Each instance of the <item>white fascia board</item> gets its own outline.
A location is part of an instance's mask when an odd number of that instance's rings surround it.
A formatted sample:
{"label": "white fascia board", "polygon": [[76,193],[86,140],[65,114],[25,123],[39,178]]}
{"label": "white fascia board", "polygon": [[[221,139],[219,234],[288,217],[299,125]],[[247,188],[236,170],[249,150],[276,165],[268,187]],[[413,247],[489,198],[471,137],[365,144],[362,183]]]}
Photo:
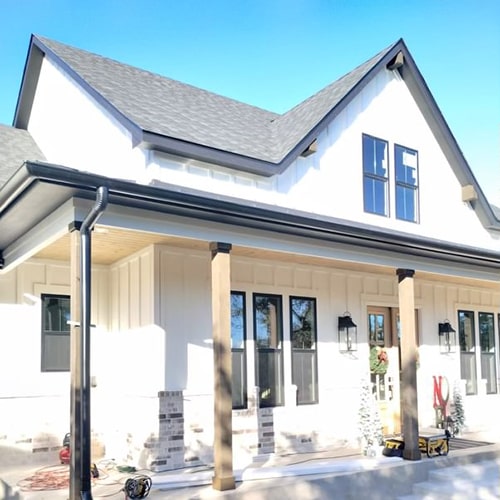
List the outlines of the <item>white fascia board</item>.
{"label": "white fascia board", "polygon": [[226,242],[236,246],[314,257],[320,257],[353,263],[374,265],[392,268],[408,268],[422,272],[499,282],[498,272],[491,269],[486,269],[479,264],[475,266],[451,262],[447,260],[427,258],[394,251],[383,251],[352,244],[318,240],[261,229],[256,229],[210,221],[166,214],[150,211],[110,205],[100,218],[99,223],[106,226],[149,232],[197,240]]}
{"label": "white fascia board", "polygon": [[4,267],[0,272],[2,274],[6,273],[35,254],[43,248],[65,235],[68,231],[68,226],[71,222],[75,221],[78,210],[75,206],[74,199],[69,199],[58,208],[10,245],[4,249],[3,253],[4,261]]}

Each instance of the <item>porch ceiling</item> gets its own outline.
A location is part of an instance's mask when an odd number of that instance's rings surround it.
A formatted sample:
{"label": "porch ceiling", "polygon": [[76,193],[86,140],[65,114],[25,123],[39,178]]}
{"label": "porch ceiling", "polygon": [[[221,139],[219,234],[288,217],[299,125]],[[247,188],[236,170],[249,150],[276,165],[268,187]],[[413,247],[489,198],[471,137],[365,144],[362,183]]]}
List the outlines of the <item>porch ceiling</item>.
{"label": "porch ceiling", "polygon": [[[154,233],[112,228],[98,224],[92,234],[92,262],[96,265],[110,265],[135,253],[153,244],[167,245],[180,248],[209,251],[209,242]],[[299,265],[311,265],[326,268],[333,268],[360,273],[373,274],[392,276],[396,279],[396,269],[392,267],[344,261],[329,258],[308,256],[294,253],[288,253],[264,250],[234,245],[231,254],[236,257],[241,257],[284,262]],[[474,281],[480,281],[482,287],[500,290],[500,283],[481,280],[475,280],[455,276],[417,271],[416,278],[425,281],[437,281],[456,284],[462,286],[472,285]],[[70,239],[68,234],[38,252],[34,257],[41,259],[61,261],[70,261]]]}
{"label": "porch ceiling", "polygon": [[[171,237],[154,233],[143,232],[112,228],[97,225],[92,234],[92,263],[98,265],[110,265],[135,253],[153,244],[165,244],[183,248],[200,249],[204,249],[208,250],[208,243],[184,238]],[[39,251],[34,257],[36,258],[63,261],[69,261],[70,255],[70,239],[68,234]]]}
{"label": "porch ceiling", "polygon": [[[100,225],[97,225],[92,234],[92,262],[96,265],[110,265],[135,253],[153,244],[162,244],[181,248],[210,251],[208,241],[164,235],[155,233],[113,228]],[[294,253],[286,253],[274,251],[257,249],[234,245],[231,254],[237,256],[293,263],[300,265],[312,265],[324,267],[336,267],[356,271],[389,274],[395,274],[395,268],[348,262],[320,257],[307,256]],[[47,246],[34,255],[34,258],[61,261],[70,261],[70,239],[68,234]]]}

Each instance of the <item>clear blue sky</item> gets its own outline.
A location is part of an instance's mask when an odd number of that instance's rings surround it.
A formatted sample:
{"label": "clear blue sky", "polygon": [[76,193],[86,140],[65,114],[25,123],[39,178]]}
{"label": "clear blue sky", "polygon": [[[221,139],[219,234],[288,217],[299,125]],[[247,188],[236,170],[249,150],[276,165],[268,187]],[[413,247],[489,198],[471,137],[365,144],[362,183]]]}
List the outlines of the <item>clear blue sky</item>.
{"label": "clear blue sky", "polygon": [[404,39],[471,167],[488,197],[500,205],[500,0],[135,0],[0,0],[0,123],[11,125],[31,33],[35,33],[277,112],[284,112],[400,38]]}

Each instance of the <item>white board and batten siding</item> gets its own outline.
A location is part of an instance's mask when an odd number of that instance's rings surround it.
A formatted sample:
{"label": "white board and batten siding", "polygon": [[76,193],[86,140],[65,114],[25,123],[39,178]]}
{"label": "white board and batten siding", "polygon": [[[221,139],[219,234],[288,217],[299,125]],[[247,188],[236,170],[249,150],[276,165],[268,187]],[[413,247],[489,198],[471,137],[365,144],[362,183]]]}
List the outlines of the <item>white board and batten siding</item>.
{"label": "white board and batten siding", "polygon": [[[68,263],[32,259],[6,274],[0,275],[0,334],[2,338],[2,361],[0,365],[0,416],[0,445],[11,446],[4,450],[20,448],[29,451],[59,446],[65,433],[69,431],[70,372],[41,372],[41,294],[70,294],[70,272]],[[94,268],[92,274],[94,289],[92,323],[98,325],[105,330],[108,326],[107,293],[107,275],[101,268]],[[92,333],[92,338],[96,336],[95,329]]]}
{"label": "white board and batten siding", "polygon": [[46,57],[43,61],[28,125],[28,130],[46,157],[48,162],[118,179],[140,180],[144,174],[148,151],[133,147],[131,134],[117,120],[80,86],[62,70],[58,64]]}
{"label": "white board and batten siding", "polygon": [[[147,175],[165,182],[203,191],[315,214],[359,222],[456,243],[468,243],[472,246],[494,249],[498,249],[498,241],[481,224],[470,205],[462,201],[462,188],[444,154],[405,84],[395,72],[384,70],[378,74],[318,136],[318,152],[306,158],[298,158],[281,174],[268,177],[249,174],[192,160],[184,160],[156,152],[152,153]],[[363,206],[362,133],[388,141],[389,197],[390,216],[386,217],[365,213]],[[395,219],[394,150],[395,143],[418,151],[419,211],[419,223],[411,223]],[[452,220],[460,220],[460,225],[452,224]],[[443,199],[443,188],[447,194]],[[462,237],[467,233],[467,241]]]}

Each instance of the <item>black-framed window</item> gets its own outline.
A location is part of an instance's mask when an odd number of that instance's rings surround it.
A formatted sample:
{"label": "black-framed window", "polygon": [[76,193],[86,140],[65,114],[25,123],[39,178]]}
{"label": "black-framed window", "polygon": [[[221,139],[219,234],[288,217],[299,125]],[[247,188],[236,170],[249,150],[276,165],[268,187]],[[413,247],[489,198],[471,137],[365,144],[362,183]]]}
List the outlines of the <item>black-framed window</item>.
{"label": "black-framed window", "polygon": [[480,354],[481,354],[481,378],[486,380],[486,390],[487,394],[497,394],[496,357],[494,314],[492,313],[479,312],[478,315]]}
{"label": "black-framed window", "polygon": [[254,335],[256,350],[256,368],[257,384],[260,390],[260,407],[266,407],[280,406],[284,404],[283,359],[282,347],[283,341],[282,314],[282,297],[278,295],[254,293],[253,298],[254,326]]}
{"label": "black-framed window", "polygon": [[317,338],[316,299],[304,297],[290,297],[290,315],[292,363],[292,382],[297,388],[297,404],[312,404],[318,402],[317,357]]}
{"label": "black-framed window", "polygon": [[66,295],[41,294],[42,326],[41,338],[42,342],[41,349],[41,372],[64,371],[70,371],[70,327],[69,323],[70,315],[70,297]]}
{"label": "black-framed window", "polygon": [[245,305],[246,301],[244,292],[231,292],[231,341],[232,363],[232,405],[233,409],[242,409],[247,407],[247,381],[246,358],[246,310]]}
{"label": "black-framed window", "polygon": [[402,220],[413,222],[418,222],[418,151],[399,145],[394,145],[394,151],[396,190],[396,218]]}
{"label": "black-framed window", "polygon": [[459,338],[460,352],[461,378],[466,381],[466,395],[473,395],[477,394],[477,371],[475,349],[476,348],[474,315],[474,311],[458,311]]}
{"label": "black-framed window", "polygon": [[387,141],[363,134],[362,139],[363,163],[363,181],[364,211],[370,213],[386,216],[389,214],[388,203],[388,174],[389,170],[388,149],[388,145]]}

